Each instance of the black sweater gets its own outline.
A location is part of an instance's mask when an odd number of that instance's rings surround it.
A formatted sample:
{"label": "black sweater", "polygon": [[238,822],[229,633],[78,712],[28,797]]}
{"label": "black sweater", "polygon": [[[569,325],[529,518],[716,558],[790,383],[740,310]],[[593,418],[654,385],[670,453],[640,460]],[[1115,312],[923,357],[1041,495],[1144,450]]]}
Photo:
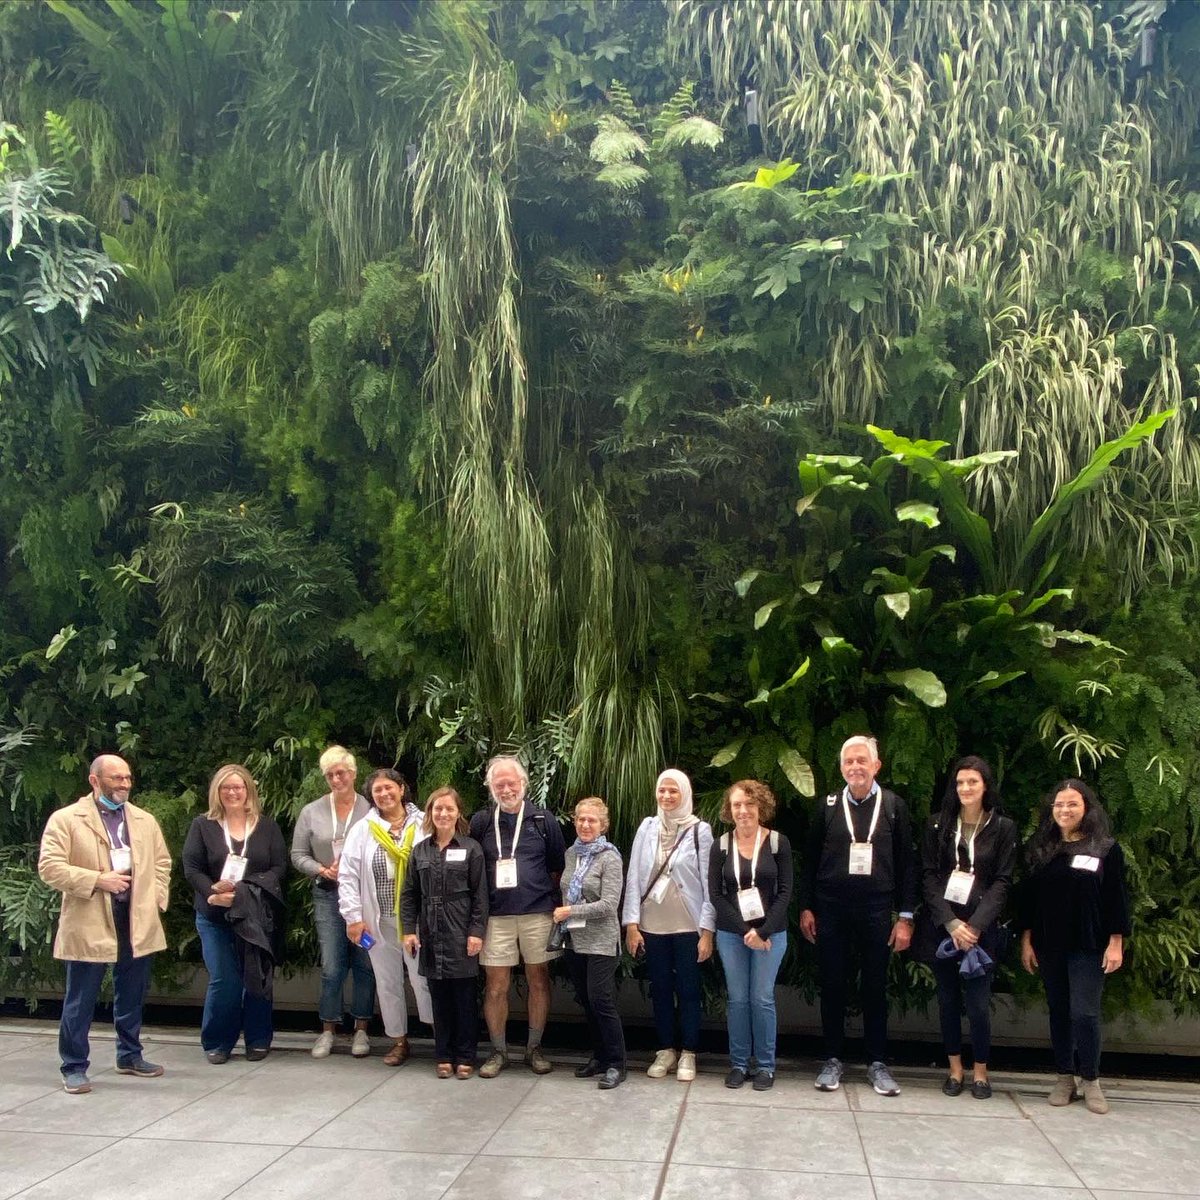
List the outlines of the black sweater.
{"label": "black sweater", "polygon": [[1011,887],[1017,852],[1017,831],[1014,822],[1005,816],[993,814],[977,835],[974,844],[974,882],[967,904],[956,904],[945,899],[945,889],[953,869],[966,866],[966,853],[956,838],[954,823],[947,829],[942,828],[940,814],[931,817],[925,829],[921,850],[922,885],[924,905],[918,921],[913,951],[921,961],[933,962],[939,942],[948,935],[947,924],[956,918],[969,924],[980,934],[982,947],[992,954],[995,940],[994,929],[1003,912]]}
{"label": "black sweater", "polygon": [[[750,886],[751,862],[737,852],[736,834],[730,833],[715,841],[709,858],[708,877],[709,894],[715,910],[717,929],[743,936],[754,928],[763,939],[786,930],[789,906],[793,889],[793,859],[789,840],[781,833],[776,833],[778,848],[777,853],[771,854],[769,841],[765,840],[760,851],[755,876],[755,885],[759,891],[765,914],[763,918],[748,922],[743,919],[737,900],[738,888]],[[728,854],[722,847],[727,837],[731,848]],[[740,872],[740,881],[734,877],[735,861]]]}
{"label": "black sweater", "polygon": [[[228,854],[228,849],[221,824],[203,815],[193,820],[186,839],[182,856],[185,877],[194,890],[194,907],[196,912],[213,922],[228,922],[229,909],[208,904],[208,897],[215,882],[219,880]],[[263,874],[273,877],[277,890],[281,892],[288,865],[288,854],[282,832],[275,821],[264,814],[260,818],[249,839],[246,879]],[[234,839],[235,850],[240,849],[240,842]]]}
{"label": "black sweater", "polygon": [[1074,951],[1102,951],[1113,934],[1128,936],[1130,932],[1129,900],[1125,880],[1124,856],[1119,843],[1115,842],[1101,858],[1096,871],[1073,866],[1073,860],[1087,858],[1087,848],[1077,854],[1060,852],[1032,873],[1021,889],[1021,916],[1023,928],[1030,930],[1035,951],[1039,954],[1062,954]]}
{"label": "black sweater", "polygon": [[[878,802],[883,805],[873,840],[872,871],[868,877],[849,875],[849,836],[843,813],[841,791],[819,800],[810,825],[807,850],[799,888],[800,908],[817,910],[824,905],[874,906],[889,903],[896,912],[914,913],[919,892],[909,815],[903,800],[887,789],[879,789]],[[877,800],[869,797],[858,805],[850,805],[857,841],[865,841]]]}

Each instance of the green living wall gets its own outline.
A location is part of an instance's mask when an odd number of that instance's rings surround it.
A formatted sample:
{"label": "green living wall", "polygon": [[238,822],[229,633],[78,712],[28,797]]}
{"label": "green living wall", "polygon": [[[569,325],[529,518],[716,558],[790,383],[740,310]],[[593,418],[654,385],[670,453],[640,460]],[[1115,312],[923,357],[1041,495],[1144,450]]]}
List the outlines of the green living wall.
{"label": "green living wall", "polygon": [[[348,0],[15,0],[0,14],[0,605],[0,927],[13,952],[0,962],[0,985],[11,996],[58,978],[48,955],[55,900],[35,879],[36,841],[49,811],[76,796],[92,754],[111,747],[135,763],[139,793],[177,848],[219,762],[246,761],[284,824],[321,789],[316,755],[336,740],[373,765],[400,764],[424,792],[449,781],[480,800],[480,765],[497,748],[526,754],[537,796],[561,813],[587,792],[606,796],[626,847],[665,762],[688,769],[711,816],[727,783],[749,774],[777,788],[784,828],[802,834],[811,797],[836,783],[836,746],[862,728],[880,735],[887,777],[923,817],[957,754],[982,752],[997,765],[1008,807],[1025,825],[1051,782],[1076,772],[1096,780],[1132,861],[1137,925],[1129,967],[1109,991],[1117,1007],[1200,1010],[1197,560],[1200,206],[1195,154],[1200,26],[1190,5],[1159,0],[743,0]],[[198,956],[179,879],[161,981]],[[315,947],[296,880],[293,963],[311,963]],[[897,994],[917,1002],[928,994],[922,969],[896,963]],[[799,955],[787,977],[811,993],[811,965]],[[746,89],[757,93],[759,127],[746,127]]]}

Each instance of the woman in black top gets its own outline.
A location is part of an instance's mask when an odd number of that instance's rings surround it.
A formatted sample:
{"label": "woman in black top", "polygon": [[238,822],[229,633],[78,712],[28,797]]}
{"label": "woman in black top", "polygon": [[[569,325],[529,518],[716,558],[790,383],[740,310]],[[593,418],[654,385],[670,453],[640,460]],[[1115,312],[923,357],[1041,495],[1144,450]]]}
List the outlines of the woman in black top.
{"label": "woman in black top", "polygon": [[1021,959],[1026,971],[1041,973],[1047,995],[1051,1040],[1058,1079],[1049,1097],[1051,1105],[1065,1106],[1076,1098],[1075,1072],[1081,1077],[1083,1098],[1089,1111],[1103,1114],[1109,1110],[1098,1079],[1101,1043],[1100,1006],[1104,977],[1122,967],[1124,939],[1131,930],[1122,847],[1110,836],[1108,818],[1091,788],[1079,779],[1065,779],[1055,786],[1046,798],[1039,825],[1026,850],[1030,876],[1023,890]]}
{"label": "woman in black top", "polygon": [[[966,954],[977,946],[995,962],[1000,956],[998,924],[1009,892],[1016,858],[1017,834],[1015,824],[1001,813],[994,775],[988,763],[975,755],[960,759],[952,770],[940,811],[930,818],[923,837],[921,852],[924,905],[919,919],[914,946],[916,957],[932,967],[937,985],[941,1031],[950,1069],[942,1090],[951,1097],[963,1092],[962,1023],[964,993],[974,1058],[971,1094],[978,1099],[991,1098],[987,1064],[991,1052],[990,1003],[994,968],[990,965],[978,975],[966,976],[961,971]],[[938,958],[938,946],[952,955]]]}
{"label": "woman in black top", "polygon": [[201,1032],[202,1045],[211,1064],[226,1063],[239,1035],[243,1035],[248,1060],[265,1059],[272,1041],[273,974],[282,948],[284,900],[282,891],[288,856],[283,836],[276,822],[262,812],[257,787],[250,773],[238,764],[219,767],[208,788],[209,812],[194,819],[186,839],[182,856],[185,876],[194,890],[195,921],[210,979],[205,1000]]}
{"label": "woman in black top", "polygon": [[725,972],[728,993],[727,1010],[731,1068],[725,1080],[726,1087],[739,1088],[745,1083],[752,1054],[758,1066],[753,1085],[759,1091],[770,1089],[774,1083],[776,1039],[775,980],[787,946],[786,926],[793,882],[792,851],[786,837],[765,827],[775,814],[775,798],[768,785],[751,779],[733,784],[725,794],[720,819],[734,825],[734,831],[723,835],[710,853],[708,887],[716,915],[716,944]]}
{"label": "woman in black top", "polygon": [[406,931],[403,944],[409,955],[419,953],[419,970],[429,986],[435,1038],[436,1075],[440,1078],[468,1079],[474,1073],[478,1038],[477,981],[480,954],[488,917],[488,884],[481,845],[467,835],[468,827],[458,792],[446,786],[431,793],[422,823],[426,838],[414,845],[401,895],[401,925]]}

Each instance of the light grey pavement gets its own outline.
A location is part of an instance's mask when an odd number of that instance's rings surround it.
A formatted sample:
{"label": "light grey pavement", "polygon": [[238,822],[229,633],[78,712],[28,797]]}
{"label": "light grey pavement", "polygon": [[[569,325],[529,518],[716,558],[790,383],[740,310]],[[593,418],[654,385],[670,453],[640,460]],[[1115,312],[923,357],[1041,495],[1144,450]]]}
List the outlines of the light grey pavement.
{"label": "light grey pavement", "polygon": [[413,1200],[768,1200],[1149,1200],[1200,1198],[1200,1085],[1123,1080],[1109,1085],[1112,1113],[1095,1117],[1080,1105],[1049,1109],[1046,1076],[997,1074],[992,1101],[943,1097],[935,1071],[897,1070],[904,1092],[897,1098],[876,1097],[857,1068],[837,1094],[816,1093],[809,1064],[784,1065],[772,1092],[728,1091],[722,1084],[724,1064],[710,1059],[692,1084],[646,1079],[643,1064],[613,1093],[571,1076],[576,1057],[541,1079],[516,1064],[494,1081],[436,1080],[428,1046],[417,1041],[410,1063],[396,1070],[382,1066],[382,1043],[370,1060],[352,1060],[344,1046],[322,1063],[305,1053],[311,1038],[282,1034],[268,1060],[250,1065],[239,1055],[219,1068],[205,1062],[193,1030],[146,1030],[146,1055],[167,1068],[161,1079],[141,1080],[113,1072],[111,1029],[93,1028],[92,1093],[72,1097],[61,1091],[54,1027],[43,1022],[0,1022],[0,1200],[159,1200],[328,1200],[332,1196]]}

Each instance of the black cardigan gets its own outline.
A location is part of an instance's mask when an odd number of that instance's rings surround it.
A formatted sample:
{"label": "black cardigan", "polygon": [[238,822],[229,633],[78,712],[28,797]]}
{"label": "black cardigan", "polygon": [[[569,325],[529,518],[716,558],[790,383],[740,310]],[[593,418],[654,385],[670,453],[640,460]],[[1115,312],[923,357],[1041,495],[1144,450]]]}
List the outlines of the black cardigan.
{"label": "black cardigan", "polygon": [[922,962],[934,962],[938,944],[948,935],[947,924],[956,918],[969,924],[979,933],[981,947],[995,957],[997,923],[1002,916],[1011,887],[1017,854],[1017,830],[1014,822],[1006,816],[993,814],[977,835],[974,844],[975,861],[974,868],[975,879],[967,904],[956,904],[946,900],[944,894],[950,874],[958,865],[958,843],[953,825],[949,831],[943,830],[939,814],[931,817],[924,832],[921,849],[923,904],[914,941],[914,955]]}
{"label": "black cardigan", "polygon": [[[209,905],[208,900],[214,883],[220,878],[228,852],[221,823],[199,815],[193,821],[185,841],[182,858],[185,877],[194,890],[194,911],[212,922],[228,923],[229,911],[226,907]],[[274,819],[262,814],[249,840],[246,879],[264,874],[274,881],[277,891],[281,892],[288,865],[288,854],[282,832]]]}
{"label": "black cardigan", "polygon": [[[708,877],[709,895],[715,910],[717,929],[743,936],[754,928],[763,939],[786,930],[789,906],[793,889],[793,858],[789,840],[781,833],[776,832],[778,851],[772,854],[767,840],[760,851],[754,883],[759,890],[765,913],[763,918],[748,923],[743,919],[736,899],[739,882],[735,880],[733,860],[737,860],[741,875],[740,886],[749,886],[750,874],[749,860],[742,859],[737,851],[736,834],[730,833],[714,841],[709,858]],[[730,853],[726,853],[722,848],[725,837],[729,839]]]}
{"label": "black cardigan", "polygon": [[1032,873],[1021,889],[1021,909],[1022,927],[1031,931],[1033,945],[1037,954],[1064,954],[1073,951],[1102,951],[1113,934],[1128,936],[1131,928],[1129,900],[1125,879],[1124,855],[1119,843],[1115,842],[1100,859],[1096,871],[1076,868],[1071,862],[1077,857],[1085,857],[1093,847],[1080,846],[1077,852],[1061,851]]}

